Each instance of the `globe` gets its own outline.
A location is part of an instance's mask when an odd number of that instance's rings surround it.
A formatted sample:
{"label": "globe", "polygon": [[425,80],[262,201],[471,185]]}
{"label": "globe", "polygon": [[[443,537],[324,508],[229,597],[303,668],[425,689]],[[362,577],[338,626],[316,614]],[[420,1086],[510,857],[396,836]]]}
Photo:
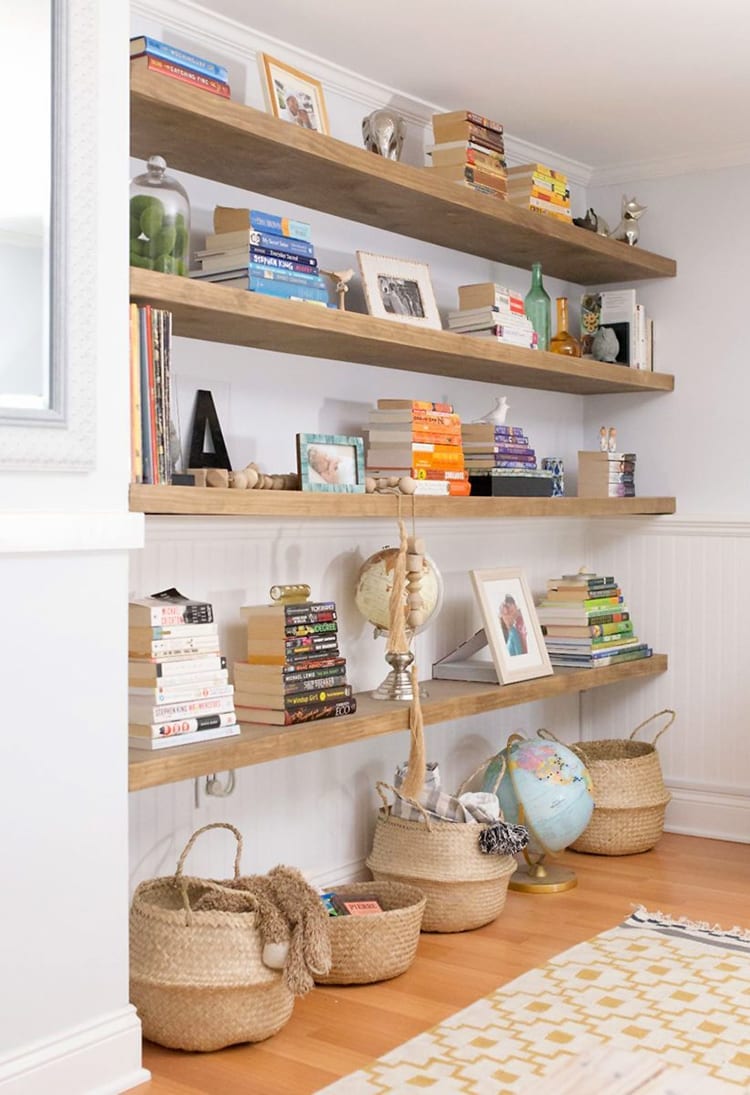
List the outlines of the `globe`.
{"label": "globe", "polygon": [[530,843],[535,851],[554,854],[569,846],[579,837],[589,823],[594,807],[591,778],[584,764],[572,750],[557,741],[525,739],[512,735],[506,748],[492,760],[485,771],[483,790],[493,790],[504,757],[505,771],[496,792],[505,820],[523,824],[529,829]]}
{"label": "globe", "polygon": [[[393,583],[393,575],[398,549],[393,547],[386,547],[366,559],[358,572],[355,589],[355,603],[361,614],[380,631],[388,631],[390,626],[389,613],[389,601]],[[420,593],[426,618],[424,623],[418,630],[427,625],[439,610],[442,602],[443,592],[442,578],[430,556],[424,555]],[[406,594],[403,602],[406,608]]]}

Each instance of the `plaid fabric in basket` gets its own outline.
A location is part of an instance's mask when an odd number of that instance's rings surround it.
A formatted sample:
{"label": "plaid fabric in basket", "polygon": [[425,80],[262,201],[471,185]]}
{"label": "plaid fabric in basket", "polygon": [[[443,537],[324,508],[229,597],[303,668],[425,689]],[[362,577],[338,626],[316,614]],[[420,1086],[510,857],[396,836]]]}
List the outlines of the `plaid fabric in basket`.
{"label": "plaid fabric in basket", "polygon": [[[439,768],[437,762],[427,762],[423,789],[418,799],[427,815],[437,820],[462,823],[490,823],[494,820],[482,810],[470,803],[461,803],[457,797],[441,789]],[[391,807],[391,815],[408,820],[423,821],[423,814],[407,800],[397,794]],[[397,792],[404,780],[409,766],[404,763],[397,766],[394,779],[394,786]]]}

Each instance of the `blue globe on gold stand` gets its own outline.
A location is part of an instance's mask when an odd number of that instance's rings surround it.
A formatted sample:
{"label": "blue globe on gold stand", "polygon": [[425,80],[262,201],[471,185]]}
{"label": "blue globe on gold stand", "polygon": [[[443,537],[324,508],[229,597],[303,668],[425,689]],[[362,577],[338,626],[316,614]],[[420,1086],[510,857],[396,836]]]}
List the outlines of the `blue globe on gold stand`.
{"label": "blue globe on gold stand", "polygon": [[591,778],[584,764],[573,751],[544,732],[539,730],[540,739],[527,739],[517,734],[511,735],[505,748],[488,764],[484,774],[484,790],[494,789],[504,759],[505,770],[496,791],[503,815],[508,822],[525,825],[529,832],[529,846],[523,853],[526,860],[511,877],[509,887],[517,891],[540,893],[561,892],[577,885],[576,873],[569,868],[546,862],[547,857],[561,851],[575,841],[588,826],[594,807]]}

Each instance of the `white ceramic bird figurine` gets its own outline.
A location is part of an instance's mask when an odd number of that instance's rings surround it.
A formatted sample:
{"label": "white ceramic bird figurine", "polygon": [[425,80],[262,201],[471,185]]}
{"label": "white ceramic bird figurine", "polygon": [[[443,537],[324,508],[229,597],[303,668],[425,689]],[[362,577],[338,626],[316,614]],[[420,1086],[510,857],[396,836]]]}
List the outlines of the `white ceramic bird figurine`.
{"label": "white ceramic bird figurine", "polygon": [[490,412],[477,421],[492,423],[496,425],[502,425],[505,423],[507,414],[509,410],[510,406],[505,396],[501,396],[496,399],[495,405]]}

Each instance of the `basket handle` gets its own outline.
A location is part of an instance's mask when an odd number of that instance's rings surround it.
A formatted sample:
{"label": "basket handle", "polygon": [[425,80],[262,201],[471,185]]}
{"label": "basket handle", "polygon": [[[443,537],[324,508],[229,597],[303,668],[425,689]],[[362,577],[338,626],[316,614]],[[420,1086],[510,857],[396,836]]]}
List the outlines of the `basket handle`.
{"label": "basket handle", "polygon": [[387,817],[390,813],[391,807],[383,792],[383,788],[390,791],[392,794],[416,809],[421,813],[426,824],[428,832],[433,832],[430,818],[422,805],[417,801],[402,795],[396,788],[384,781],[377,781],[375,787],[380,797],[383,804],[383,812]]}
{"label": "basket handle", "polygon": [[231,831],[236,839],[237,845],[234,862],[234,880],[240,879],[240,864],[243,846],[243,837],[237,828],[227,822],[214,822],[206,825],[195,831],[189,840],[179,858],[175,874],[175,879],[180,879],[183,875],[184,864],[188,855],[199,836],[212,829],[222,828]]}
{"label": "basket handle", "polygon": [[[466,786],[490,764],[494,760],[496,755],[495,755],[482,762],[478,768],[463,780],[456,793],[457,798],[464,792]],[[496,793],[507,767],[504,753],[500,753],[500,757],[501,763],[499,767],[499,773],[489,793]]]}
{"label": "basket handle", "polygon": [[[196,879],[203,890],[208,890],[231,894],[234,898],[238,897],[247,904],[247,911],[253,912],[258,910],[258,901],[254,894],[246,890],[229,888],[211,880],[203,879]],[[192,926],[194,913],[189,900],[189,884],[191,880],[188,875],[175,876],[175,882],[180,891],[185,915],[185,922],[187,927]]]}
{"label": "basket handle", "polygon": [[653,738],[651,744],[655,745],[658,740],[673,723],[676,718],[676,712],[672,709],[667,708],[654,714],[636,726],[629,736],[629,740],[633,740],[638,731],[647,725],[647,724],[663,715],[670,715],[669,719],[659,732]]}

